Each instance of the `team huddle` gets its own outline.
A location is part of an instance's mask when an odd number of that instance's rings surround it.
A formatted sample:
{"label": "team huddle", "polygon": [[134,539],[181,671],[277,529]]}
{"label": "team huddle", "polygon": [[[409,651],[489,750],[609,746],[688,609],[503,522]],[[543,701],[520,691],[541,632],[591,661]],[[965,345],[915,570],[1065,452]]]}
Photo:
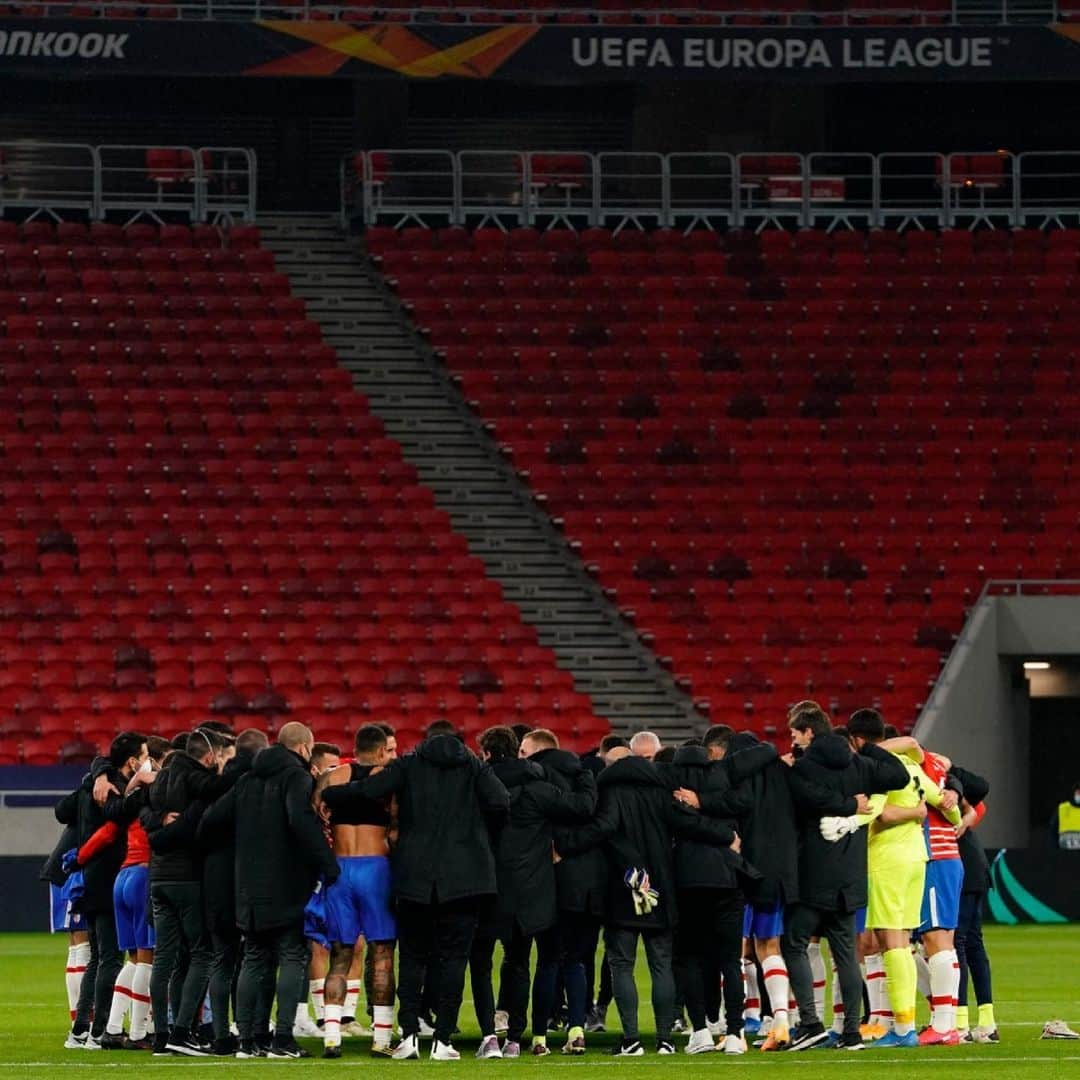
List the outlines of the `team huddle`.
{"label": "team huddle", "polygon": [[[674,748],[649,732],[607,737],[592,754],[574,755],[550,731],[493,727],[481,733],[474,753],[447,721],[433,722],[416,751],[398,756],[392,727],[374,724],[359,728],[349,761],[300,723],[285,723],[272,746],[263,732],[209,724],[172,741],[123,732],[55,811],[65,833],[42,873],[53,886],[53,929],[68,931],[69,1049],[147,1050],[159,1055],[295,1058],[309,1056],[296,1037],[320,1037],[325,1058],[339,1058],[347,1036],[369,1036],[373,1056],[419,1058],[423,1036],[435,1061],[460,1059],[453,1043],[468,974],[480,1035],[478,1059],[547,1055],[549,1032],[564,1031],[563,1055],[585,1055],[587,1034],[606,1030],[613,1000],[622,1034],[611,1054],[642,1056],[634,966],[640,942],[648,963],[658,1054],[674,1054],[676,1035],[686,1031],[685,1053],[768,1051],[910,1047],[998,1041],[980,917],[989,871],[975,833],[989,788],[984,779],[888,728],[875,709],[859,709],[841,729],[812,701],[789,710],[790,753],[720,724]],[[824,940],[832,966],[832,1026],[826,1025]],[[915,1030],[919,991],[930,1003],[930,1024]],[[966,1007],[969,971],[978,1003],[977,1018]],[[492,978],[496,943],[503,949],[497,989]]]}

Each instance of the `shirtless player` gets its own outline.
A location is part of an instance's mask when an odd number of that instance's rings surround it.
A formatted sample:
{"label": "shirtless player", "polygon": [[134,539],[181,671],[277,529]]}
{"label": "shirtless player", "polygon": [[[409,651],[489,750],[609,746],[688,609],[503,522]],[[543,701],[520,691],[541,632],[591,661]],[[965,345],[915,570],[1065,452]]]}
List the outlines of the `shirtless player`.
{"label": "shirtless player", "polygon": [[[357,939],[362,935],[372,953],[373,975],[372,998],[374,1017],[373,1055],[390,1056],[393,1019],[395,918],[390,910],[391,882],[387,834],[392,822],[391,810],[381,802],[367,801],[344,811],[330,812],[328,818],[332,831],[334,852],[341,868],[341,878],[325,892],[327,934],[331,945],[329,974],[325,983],[324,1058],[341,1057],[341,1019],[347,991],[347,979]],[[354,761],[326,773],[317,783],[316,792],[321,793],[326,787],[363,779],[390,761],[386,733],[377,725],[367,725],[356,732]]]}

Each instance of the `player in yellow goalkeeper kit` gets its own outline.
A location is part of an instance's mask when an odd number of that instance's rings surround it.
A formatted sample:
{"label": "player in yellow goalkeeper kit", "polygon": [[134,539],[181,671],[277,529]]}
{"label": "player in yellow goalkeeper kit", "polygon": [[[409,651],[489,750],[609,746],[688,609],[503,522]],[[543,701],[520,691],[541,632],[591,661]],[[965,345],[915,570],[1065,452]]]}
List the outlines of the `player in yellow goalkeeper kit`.
{"label": "player in yellow goalkeeper kit", "polygon": [[[914,740],[886,744],[885,748],[894,750],[911,777],[908,786],[870,799],[871,812],[859,820],[869,825],[868,854],[869,881],[867,927],[876,931],[883,946],[887,993],[894,1016],[894,1030],[877,1041],[875,1047],[916,1047],[920,1044],[914,1027],[917,989],[916,965],[910,947],[910,934],[920,924],[925,872],[928,853],[923,826],[927,804],[942,809],[942,791],[923,771],[917,761],[922,754]],[[853,714],[848,725],[849,736],[857,748],[867,742],[877,744],[884,740],[884,721],[874,709],[864,709]],[[941,811],[952,824],[960,824],[959,810]]]}

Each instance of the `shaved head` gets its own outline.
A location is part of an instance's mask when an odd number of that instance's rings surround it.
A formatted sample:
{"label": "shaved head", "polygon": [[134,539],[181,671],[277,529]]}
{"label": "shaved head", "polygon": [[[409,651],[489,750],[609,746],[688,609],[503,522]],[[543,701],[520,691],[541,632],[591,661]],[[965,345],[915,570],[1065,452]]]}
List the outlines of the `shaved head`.
{"label": "shaved head", "polygon": [[311,754],[314,743],[314,736],[310,729],[301,723],[295,721],[284,724],[278,734],[278,743],[287,749],[299,754],[306,759],[310,759]]}

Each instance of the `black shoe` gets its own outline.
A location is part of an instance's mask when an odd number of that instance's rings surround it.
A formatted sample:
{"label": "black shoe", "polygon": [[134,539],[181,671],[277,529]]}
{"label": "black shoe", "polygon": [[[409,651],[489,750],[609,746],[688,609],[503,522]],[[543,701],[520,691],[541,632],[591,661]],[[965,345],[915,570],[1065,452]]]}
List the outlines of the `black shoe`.
{"label": "black shoe", "polygon": [[239,1048],[239,1041],[235,1036],[229,1035],[223,1038],[214,1040],[211,1051],[213,1056],[228,1057],[234,1056]]}
{"label": "black shoe", "polygon": [[205,1023],[200,1025],[195,1034],[199,1042],[209,1048],[212,1048],[215,1038],[212,1024]]}
{"label": "black shoe", "polygon": [[324,1047],[322,1055],[321,1055],[323,1059],[340,1059],[342,1056],[342,1049],[340,1045],[328,1045]]}
{"label": "black shoe", "polygon": [[789,1051],[801,1051],[810,1049],[827,1040],[829,1036],[828,1032],[822,1023],[818,1022],[814,1024],[800,1025],[791,1030]]}
{"label": "black shoe", "polygon": [[644,1049],[640,1041],[636,1039],[624,1039],[607,1052],[612,1056],[644,1056]]}
{"label": "black shoe", "polygon": [[310,1058],[311,1054],[302,1048],[292,1039],[280,1041],[275,1039],[266,1056],[272,1059],[291,1059]]}
{"label": "black shoe", "polygon": [[113,1034],[106,1031],[99,1039],[102,1050],[120,1050],[125,1049],[125,1036],[123,1033],[117,1034]]}
{"label": "black shoe", "polygon": [[133,1051],[152,1051],[154,1047],[153,1037],[145,1036],[143,1038],[136,1040],[131,1039],[130,1036],[126,1036],[123,1049]]}
{"label": "black shoe", "polygon": [[674,1045],[669,1039],[662,1038],[658,1038],[656,1042],[656,1053],[660,1055],[674,1055],[676,1052]]}
{"label": "black shoe", "polygon": [[835,1049],[840,1050],[853,1051],[857,1051],[865,1049],[865,1045],[857,1032],[852,1034],[843,1033],[839,1036],[835,1045]]}
{"label": "black shoe", "polygon": [[241,1039],[235,1054],[236,1059],[246,1059],[265,1058],[267,1054],[266,1050],[253,1039]]}
{"label": "black shoe", "polygon": [[170,1052],[167,1046],[169,1038],[168,1034],[163,1032],[155,1035],[153,1039],[152,1051],[154,1056],[171,1056]]}
{"label": "black shoe", "polygon": [[166,1048],[171,1052],[185,1056],[197,1057],[209,1056],[209,1049],[197,1037],[177,1027],[167,1041]]}

